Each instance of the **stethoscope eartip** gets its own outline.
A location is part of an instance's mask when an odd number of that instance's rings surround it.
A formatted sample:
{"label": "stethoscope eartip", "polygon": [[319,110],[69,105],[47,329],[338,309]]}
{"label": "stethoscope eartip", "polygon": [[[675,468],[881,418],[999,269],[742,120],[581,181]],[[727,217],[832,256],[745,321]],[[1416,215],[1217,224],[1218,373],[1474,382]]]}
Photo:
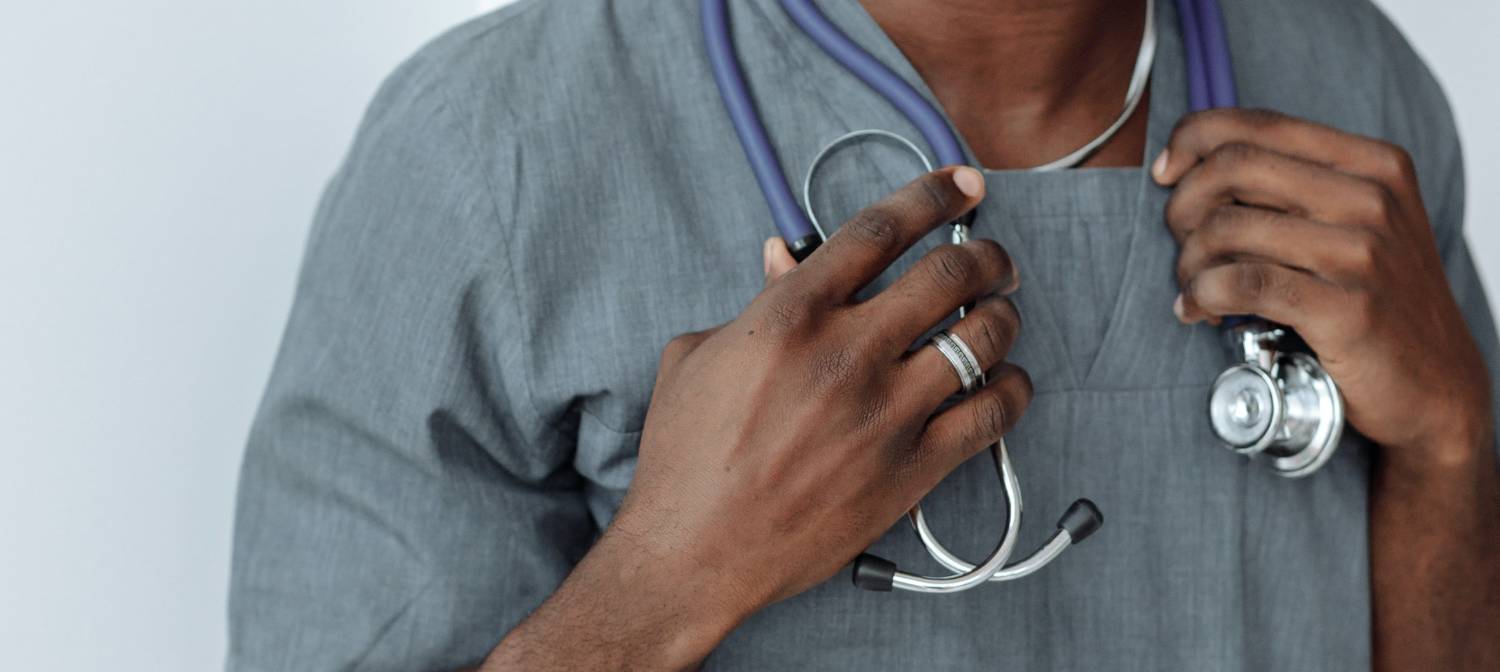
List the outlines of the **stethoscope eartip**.
{"label": "stethoscope eartip", "polygon": [[1067,532],[1073,544],[1078,544],[1100,528],[1104,521],[1102,513],[1092,501],[1085,498],[1081,498],[1072,503],[1057,523],[1057,527]]}
{"label": "stethoscope eartip", "polygon": [[864,553],[856,558],[853,565],[853,583],[860,589],[879,592],[889,592],[893,590],[897,565],[893,562],[872,554]]}

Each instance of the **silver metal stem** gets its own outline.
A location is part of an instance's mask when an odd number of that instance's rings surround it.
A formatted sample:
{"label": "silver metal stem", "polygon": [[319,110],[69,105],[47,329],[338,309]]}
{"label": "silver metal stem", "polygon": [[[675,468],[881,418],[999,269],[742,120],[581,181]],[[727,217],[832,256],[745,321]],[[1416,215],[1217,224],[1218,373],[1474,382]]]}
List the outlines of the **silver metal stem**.
{"label": "silver metal stem", "polygon": [[[1062,554],[1072,544],[1072,537],[1064,530],[1058,530],[1039,548],[1023,560],[1005,567],[991,577],[989,581],[1000,582],[1022,578],[1038,571]],[[907,515],[915,531],[929,554],[939,563],[952,572],[967,572],[973,569],[974,565],[955,555],[937,540],[920,509],[916,507]]]}
{"label": "silver metal stem", "polygon": [[[1072,544],[1072,537],[1066,530],[1059,530],[1040,548],[1022,561],[1008,567],[1006,563],[1014,551],[1019,538],[1023,501],[1015,471],[1009,459],[1005,442],[1003,438],[990,448],[1007,502],[1006,526],[995,549],[983,563],[976,565],[967,562],[952,553],[937,541],[927,524],[920,502],[907,514],[920,539],[932,557],[955,574],[947,577],[931,577],[896,571],[892,579],[892,588],[923,593],[952,593],[967,590],[989,581],[1009,581],[1027,576],[1046,566]],[[969,239],[969,227],[963,221],[952,223],[951,240],[953,244],[961,244]],[[967,310],[959,308],[960,319],[966,316]],[[981,386],[987,382],[981,373]]]}

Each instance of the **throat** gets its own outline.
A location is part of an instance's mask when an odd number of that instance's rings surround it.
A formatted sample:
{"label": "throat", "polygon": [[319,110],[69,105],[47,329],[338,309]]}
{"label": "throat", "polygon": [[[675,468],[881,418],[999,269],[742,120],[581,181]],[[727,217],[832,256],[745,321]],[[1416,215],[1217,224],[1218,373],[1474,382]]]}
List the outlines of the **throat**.
{"label": "throat", "polygon": [[[1145,0],[860,0],[867,11],[917,70],[983,166],[994,169],[1020,169],[1045,164],[1067,155],[1100,135],[1121,115],[1145,28]],[[1144,99],[1123,127],[1080,165],[1090,167],[1141,166],[1145,149],[1148,105]]]}

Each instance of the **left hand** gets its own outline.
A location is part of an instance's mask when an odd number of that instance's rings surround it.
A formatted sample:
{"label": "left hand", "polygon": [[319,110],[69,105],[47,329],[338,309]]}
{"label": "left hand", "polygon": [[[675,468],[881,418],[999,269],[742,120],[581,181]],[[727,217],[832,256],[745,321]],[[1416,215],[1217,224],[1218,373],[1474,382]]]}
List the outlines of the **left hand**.
{"label": "left hand", "polygon": [[1350,424],[1371,440],[1387,448],[1386,458],[1415,464],[1462,463],[1491,430],[1488,371],[1450,289],[1409,155],[1397,146],[1267,111],[1224,109],[1194,114],[1182,120],[1151,172],[1160,185],[1177,187],[1166,207],[1166,222],[1182,248],[1177,268],[1181,292],[1174,309],[1185,324],[1249,313],[1295,328],[1343,390]]}

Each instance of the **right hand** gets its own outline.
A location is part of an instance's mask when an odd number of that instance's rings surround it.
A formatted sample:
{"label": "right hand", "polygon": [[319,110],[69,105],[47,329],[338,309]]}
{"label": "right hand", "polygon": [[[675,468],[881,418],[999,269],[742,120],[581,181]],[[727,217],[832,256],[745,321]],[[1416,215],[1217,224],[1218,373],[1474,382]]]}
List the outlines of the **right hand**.
{"label": "right hand", "polygon": [[[855,216],[800,266],[779,276],[768,260],[768,285],[743,313],[724,326],[675,338],[665,349],[643,433],[635,479],[604,540],[632,547],[642,560],[670,563],[676,583],[694,586],[694,600],[715,598],[740,618],[828,579],[880,536],[956,466],[1002,437],[1022,415],[1033,393],[1025,371],[1003,361],[1019,329],[1018,313],[1006,295],[1017,289],[1017,276],[1007,252],[990,239],[937,247],[881,294],[862,302],[853,297],[926,233],[965,214],[982,200],[984,179],[970,167],[931,172]],[[909,347],[963,305],[976,305],[954,329],[990,372],[987,386],[949,409],[933,414],[960,386],[954,370],[934,347]]]}
{"label": "right hand", "polygon": [[[960,463],[1001,438],[1023,414],[1033,394],[1026,372],[1003,361],[1019,329],[1018,314],[1007,296],[1018,286],[1012,262],[1000,245],[986,239],[935,248],[884,292],[862,303],[853,297],[925,234],[973,209],[983,196],[983,178],[971,168],[947,168],[926,175],[851,219],[799,267],[768,257],[767,286],[743,313],[724,326],[675,338],[665,349],[643,432],[635,478],[613,522],[558,590],[496,649],[485,669],[688,668],[701,659],[746,616],[829,578],[875,540]],[[968,343],[989,375],[987,387],[938,414],[938,408],[961,387],[948,361],[931,346],[909,351],[911,344],[961,306],[976,305],[952,330]]]}

